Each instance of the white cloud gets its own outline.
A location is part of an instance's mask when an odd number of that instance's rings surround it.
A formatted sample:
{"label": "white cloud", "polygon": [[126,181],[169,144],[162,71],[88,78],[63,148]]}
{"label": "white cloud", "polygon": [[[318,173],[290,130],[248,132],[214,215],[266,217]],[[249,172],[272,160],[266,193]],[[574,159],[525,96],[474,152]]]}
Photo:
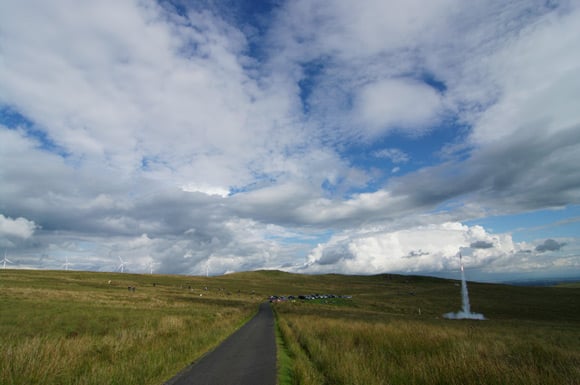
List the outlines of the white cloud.
{"label": "white cloud", "polygon": [[[431,1],[427,3],[420,1],[387,1],[374,0],[362,2],[355,7],[352,3],[346,0],[335,1],[332,5],[320,0],[315,1],[301,0],[286,3],[282,11],[283,17],[278,36],[279,40],[290,39],[298,46],[292,46],[293,50],[300,48],[301,54],[319,54],[323,56],[330,53],[345,61],[371,57],[392,50],[407,50],[422,41],[431,40],[445,25],[450,11],[462,4],[454,0]],[[298,54],[296,50],[290,53]]]}
{"label": "white cloud", "polygon": [[[82,167],[92,162],[117,170],[128,176],[143,171],[150,171],[150,176],[163,182],[170,181],[176,185],[205,184],[230,187],[249,183],[253,180],[247,164],[265,163],[271,149],[290,146],[302,138],[291,133],[285,120],[292,107],[288,96],[264,79],[259,84],[251,75],[253,62],[243,54],[247,47],[246,38],[239,30],[206,12],[190,12],[186,19],[168,14],[154,2],[106,2],[80,7],[66,0],[48,6],[42,2],[35,4],[5,3],[0,22],[3,56],[0,72],[1,102],[11,106],[47,132],[48,138],[61,147]],[[267,139],[276,135],[276,142]]]}
{"label": "white cloud", "polygon": [[443,104],[441,97],[437,91],[423,83],[411,80],[397,79],[387,79],[364,86],[360,91],[356,99],[354,114],[361,119],[361,124],[369,136],[374,137],[392,130],[399,130],[416,135],[437,124],[442,113]]}
{"label": "white cloud", "polygon": [[309,257],[309,270],[317,271],[338,270],[344,272],[351,272],[371,274],[380,271],[393,271],[406,272],[427,270],[433,271],[442,270],[444,265],[448,268],[465,241],[465,234],[467,229],[459,224],[445,224],[441,225],[392,232],[374,231],[357,231],[336,237],[324,245],[319,245]]}
{"label": "white cloud", "polygon": [[[493,235],[484,229],[459,223],[478,217],[580,203],[579,113],[579,11],[574,1],[551,8],[545,1],[366,1],[354,6],[348,1],[290,1],[275,9],[258,31],[197,7],[180,16],[152,1],[106,1],[80,5],[70,0],[0,3],[0,106],[25,117],[18,127],[0,127],[0,209],[12,229],[20,218],[37,227],[20,247],[32,257],[48,252],[74,252],[87,261],[84,268],[101,269],[117,265],[116,254],[131,260],[135,269],[157,260],[161,272],[205,273],[205,261],[211,259],[214,272],[293,265],[293,257],[302,260],[318,235],[330,239],[311,252],[311,271],[365,272],[439,270],[453,267],[456,250],[464,248],[468,261],[482,269],[509,271],[516,264],[531,269],[549,265],[576,266],[575,251],[564,259],[549,252],[537,256],[533,246],[513,242],[509,234]],[[445,163],[420,165],[424,168],[402,175],[401,165],[414,159],[413,170],[440,145],[448,149]],[[557,239],[570,251],[576,241]]]}
{"label": "white cloud", "polygon": [[186,185],[182,186],[182,191],[193,192],[200,192],[209,195],[215,195],[223,197],[228,197],[230,190],[222,187],[212,186],[205,184],[199,184],[191,183]]}
{"label": "white cloud", "polygon": [[[335,236],[326,243],[318,245],[309,256],[305,271],[314,272],[324,272],[337,271],[349,273],[373,274],[386,271],[412,273],[422,272],[437,273],[453,271],[459,267],[458,253],[463,252],[465,266],[471,269],[502,270],[506,259],[513,263],[513,254],[526,249],[529,245],[513,242],[510,234],[490,234],[480,226],[469,226],[456,222],[448,222],[435,225],[418,226],[396,231],[388,231],[370,228],[357,230],[350,230]],[[493,246],[483,249],[469,247],[476,242],[486,242]],[[511,264],[513,271],[525,267],[521,265],[516,267]]]}
{"label": "white cloud", "polygon": [[410,156],[402,150],[395,148],[384,148],[386,149],[379,150],[373,153],[374,156],[380,158],[386,158],[391,160],[395,164],[406,163],[410,160]]}
{"label": "white cloud", "polygon": [[37,227],[36,223],[25,218],[20,217],[15,219],[0,214],[0,237],[15,237],[23,239],[30,238],[34,233]]}
{"label": "white cloud", "polygon": [[580,8],[576,8],[564,14],[554,13],[546,15],[533,24],[523,29],[517,37],[509,40],[486,61],[490,74],[490,80],[499,90],[498,100],[475,122],[471,140],[478,145],[488,145],[502,140],[520,130],[534,130],[550,134],[578,125],[580,121],[580,112],[576,105],[580,97],[580,53],[574,48],[580,46],[580,37],[578,33],[580,22]]}

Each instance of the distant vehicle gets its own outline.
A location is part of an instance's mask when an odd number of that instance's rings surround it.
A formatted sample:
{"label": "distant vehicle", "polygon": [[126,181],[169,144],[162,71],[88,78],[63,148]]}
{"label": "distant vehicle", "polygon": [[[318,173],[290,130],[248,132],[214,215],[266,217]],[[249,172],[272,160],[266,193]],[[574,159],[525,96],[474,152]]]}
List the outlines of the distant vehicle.
{"label": "distant vehicle", "polygon": [[352,299],[352,295],[347,295],[325,294],[320,294],[305,294],[296,296],[292,295],[286,296],[280,296],[274,295],[269,297],[269,302],[279,302],[291,300],[291,301],[295,301],[296,299],[303,300],[329,299],[339,298],[348,299]]}

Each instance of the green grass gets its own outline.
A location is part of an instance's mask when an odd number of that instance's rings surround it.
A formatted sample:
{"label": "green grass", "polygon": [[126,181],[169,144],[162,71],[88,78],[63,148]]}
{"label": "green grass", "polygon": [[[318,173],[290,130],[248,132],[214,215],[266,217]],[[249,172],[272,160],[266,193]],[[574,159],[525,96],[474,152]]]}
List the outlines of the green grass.
{"label": "green grass", "polygon": [[[256,303],[248,294],[228,295],[218,288],[210,286],[208,291],[204,290],[207,282],[198,278],[162,276],[144,276],[124,274],[2,270],[0,274],[0,384],[159,384],[170,378],[196,358],[214,347],[237,328],[256,311]],[[135,292],[128,291],[127,286],[136,286]]]}
{"label": "green grass", "polygon": [[289,354],[286,342],[285,342],[281,331],[278,322],[276,322],[275,330],[276,336],[277,354],[277,385],[290,385],[293,381],[292,360]]}
{"label": "green grass", "polygon": [[280,329],[291,356],[295,360],[293,384],[534,384],[580,384],[580,290],[571,288],[527,287],[481,284],[469,284],[472,310],[485,314],[487,321],[451,321],[440,317],[446,312],[460,310],[460,289],[455,282],[421,277],[376,276],[363,279],[356,277],[346,277],[342,280],[354,296],[351,303],[285,302],[275,306]]}
{"label": "green grass", "polygon": [[[323,293],[352,295],[351,299],[332,299],[275,303],[278,350],[279,385],[366,384],[580,384],[580,287],[572,284],[555,287],[525,287],[469,283],[472,311],[485,314],[487,321],[453,321],[442,318],[442,314],[459,310],[461,301],[459,282],[425,277],[408,277],[392,275],[362,276],[323,275],[309,276],[270,271],[240,273],[217,277],[198,277],[52,271],[0,270],[0,384],[161,384],[223,340],[256,312],[257,304],[271,295],[293,295]],[[127,291],[128,286],[137,287],[135,292]]]}
{"label": "green grass", "polygon": [[[415,320],[397,320],[381,322],[369,321],[350,321],[334,318],[323,318],[316,315],[300,315],[285,313],[278,307],[279,316],[288,324],[287,336],[294,339],[312,364],[312,369],[307,374],[325,377],[319,384],[477,384],[574,384],[580,379],[578,341],[566,340],[578,332],[577,328],[555,331],[548,327],[507,325],[497,325],[469,322],[427,322]],[[308,383],[304,380],[297,378],[295,383]]]}

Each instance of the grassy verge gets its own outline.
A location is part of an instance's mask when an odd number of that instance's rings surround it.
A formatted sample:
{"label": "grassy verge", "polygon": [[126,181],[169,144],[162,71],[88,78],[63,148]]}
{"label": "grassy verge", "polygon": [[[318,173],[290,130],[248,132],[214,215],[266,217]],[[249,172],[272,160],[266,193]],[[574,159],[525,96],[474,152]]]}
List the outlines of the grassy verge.
{"label": "grassy verge", "polygon": [[278,324],[282,345],[288,359],[285,366],[280,367],[278,379],[279,379],[279,385],[289,384],[298,385],[317,385],[325,383],[325,379],[322,373],[317,370],[314,363],[308,353],[300,343],[297,337],[293,332],[293,330],[286,320],[281,319]]}
{"label": "grassy verge", "polygon": [[276,339],[277,351],[277,385],[293,385],[292,359],[290,355],[282,334],[280,328],[277,318],[276,317],[275,326]]}

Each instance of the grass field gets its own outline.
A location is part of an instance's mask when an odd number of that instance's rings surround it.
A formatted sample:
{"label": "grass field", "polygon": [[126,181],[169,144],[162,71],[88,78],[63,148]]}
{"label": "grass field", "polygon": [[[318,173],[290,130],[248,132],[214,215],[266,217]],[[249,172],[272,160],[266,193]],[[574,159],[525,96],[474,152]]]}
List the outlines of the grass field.
{"label": "grass field", "polygon": [[[160,384],[174,375],[193,360],[216,345],[256,312],[258,299],[247,293],[228,293],[200,278],[101,273],[1,270],[0,275],[0,385],[15,384]],[[135,287],[135,291],[129,291],[127,287]]]}
{"label": "grass field", "polygon": [[210,278],[200,277],[49,271],[0,270],[0,384],[161,384],[230,334],[255,312],[258,304],[270,295],[295,295],[320,293],[352,295],[348,298],[278,303],[274,305],[278,328],[280,384],[580,384],[580,287],[573,285],[562,287],[524,287],[469,283],[472,311],[485,314],[487,321],[454,321],[443,319],[442,314],[460,309],[459,282],[432,278],[385,275],[367,277],[331,275],[307,276],[271,271],[250,272]]}
{"label": "grass field", "polygon": [[329,300],[325,303],[299,302],[284,302],[275,305],[282,337],[293,362],[291,367],[292,375],[286,384],[500,384],[580,384],[580,290],[572,287],[519,287],[500,285],[470,284],[470,296],[473,310],[482,313],[489,319],[485,321],[463,320],[448,320],[441,317],[444,312],[460,310],[460,289],[455,282],[419,277],[377,276],[363,278],[345,277],[343,287],[354,296],[350,302]]}

